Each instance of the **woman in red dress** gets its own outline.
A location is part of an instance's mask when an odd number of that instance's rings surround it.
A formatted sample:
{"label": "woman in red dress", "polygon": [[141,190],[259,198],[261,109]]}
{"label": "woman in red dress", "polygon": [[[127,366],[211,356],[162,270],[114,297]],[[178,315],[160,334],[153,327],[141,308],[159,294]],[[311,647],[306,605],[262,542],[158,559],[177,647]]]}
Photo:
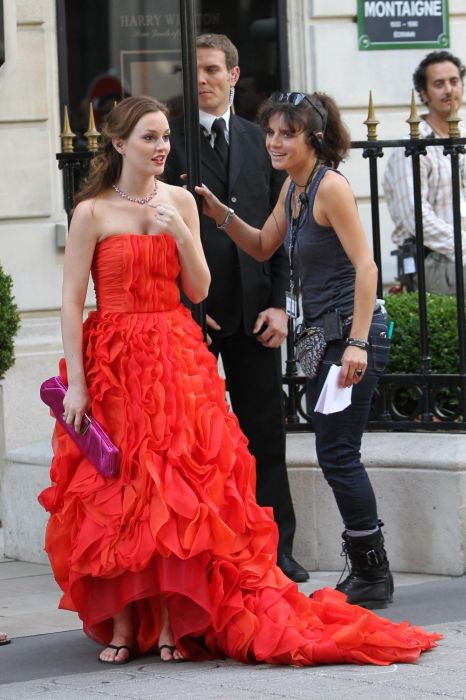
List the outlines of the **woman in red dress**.
{"label": "woman in red dress", "polygon": [[[131,654],[158,650],[163,661],[194,660],[227,656],[245,662],[303,665],[342,662],[386,664],[415,661],[422,651],[432,648],[439,637],[405,623],[395,624],[347,602],[344,595],[329,588],[316,592],[310,600],[276,567],[277,531],[270,510],[256,505],[254,461],[237,421],[225,400],[225,385],[218,375],[215,359],[203,341],[201,330],[180,301],[179,283],[193,303],[206,297],[210,278],[200,242],[197,209],[190,193],[159,181],[169,149],[169,130],[164,107],[150,98],[129,97],[116,106],[109,115],[99,155],[95,159],[89,179],[78,196],[66,247],[63,294],[62,327],[65,356],[60,372],[69,387],[63,404],[67,422],[78,430],[84,413],[90,411],[120,449],[121,465],[117,478],[104,479],[84,457],[59,424],[54,429],[51,486],[40,494],[40,502],[50,513],[45,542],[56,579],[63,592],[60,607],[78,611],[86,634],[105,646],[99,660],[109,663],[125,663]],[[90,272],[96,289],[97,306],[82,326],[82,314]]]}

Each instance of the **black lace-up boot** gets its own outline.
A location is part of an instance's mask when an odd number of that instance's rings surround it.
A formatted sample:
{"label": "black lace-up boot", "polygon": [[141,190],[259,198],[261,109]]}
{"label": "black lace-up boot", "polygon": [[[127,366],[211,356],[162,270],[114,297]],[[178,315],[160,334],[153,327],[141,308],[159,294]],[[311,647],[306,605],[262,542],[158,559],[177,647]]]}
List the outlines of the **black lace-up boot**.
{"label": "black lace-up boot", "polygon": [[350,563],[350,569],[348,577],[337,584],[336,589],[346,594],[349,603],[356,604],[369,609],[379,609],[387,607],[392,601],[394,588],[393,578],[389,568],[389,564],[384,546],[384,539],[381,529],[376,532],[367,536],[355,537],[349,536],[346,531],[342,533],[343,542],[342,555],[346,557],[346,564]]}

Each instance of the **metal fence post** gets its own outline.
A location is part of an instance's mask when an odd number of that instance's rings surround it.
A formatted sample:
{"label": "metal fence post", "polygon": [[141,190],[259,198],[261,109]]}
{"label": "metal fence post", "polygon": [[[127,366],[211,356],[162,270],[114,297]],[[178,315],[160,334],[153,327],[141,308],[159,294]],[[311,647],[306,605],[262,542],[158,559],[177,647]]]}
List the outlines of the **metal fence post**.
{"label": "metal fence post", "polygon": [[[195,186],[202,184],[200,154],[200,132],[198,98],[197,74],[196,27],[194,5],[194,0],[180,0],[180,23],[182,54],[182,64],[184,111],[184,122],[186,138],[187,178],[187,187],[194,196],[196,200],[200,217],[202,213],[202,200],[195,192]],[[192,314],[206,335],[205,302],[192,305]]]}
{"label": "metal fence post", "polygon": [[[452,197],[455,259],[456,291],[456,304],[460,362],[461,384],[462,405],[463,415],[466,407],[466,349],[464,287],[463,264],[463,252],[461,210],[460,167],[459,155],[465,153],[464,145],[452,143],[444,147],[444,154],[450,156],[451,162]],[[451,112],[448,118],[449,126],[449,135],[452,140],[460,136],[459,124],[460,119],[457,113],[456,100],[452,96],[452,103]]]}

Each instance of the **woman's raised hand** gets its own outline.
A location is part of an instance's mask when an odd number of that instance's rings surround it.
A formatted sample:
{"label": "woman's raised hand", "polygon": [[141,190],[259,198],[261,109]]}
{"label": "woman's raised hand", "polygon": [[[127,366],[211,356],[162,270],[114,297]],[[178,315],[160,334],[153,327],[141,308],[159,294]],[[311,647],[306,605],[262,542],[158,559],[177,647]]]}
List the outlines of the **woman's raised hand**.
{"label": "woman's raised hand", "polygon": [[203,197],[203,213],[207,216],[213,219],[218,223],[224,222],[228,207],[219,200],[205,185],[195,187],[195,192]]}
{"label": "woman's raised hand", "polygon": [[153,217],[154,222],[151,227],[150,232],[153,235],[158,235],[163,233],[167,233],[177,240],[178,240],[184,236],[186,232],[186,225],[181,215],[176,207],[169,203],[158,203],[153,205],[149,205],[154,212]]}

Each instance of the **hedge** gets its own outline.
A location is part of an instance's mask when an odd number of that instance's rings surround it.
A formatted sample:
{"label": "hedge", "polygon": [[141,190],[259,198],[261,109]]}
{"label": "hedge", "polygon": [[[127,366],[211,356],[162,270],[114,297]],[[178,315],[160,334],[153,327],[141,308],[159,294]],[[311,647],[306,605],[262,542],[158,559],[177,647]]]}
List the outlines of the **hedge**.
{"label": "hedge", "polygon": [[[418,299],[418,292],[389,295],[385,298],[388,320],[394,322],[390,360],[388,368],[388,373],[417,373],[420,368],[420,329]],[[457,373],[459,369],[459,357],[458,336],[456,312],[456,297],[452,296],[427,293],[426,298],[429,351],[432,371],[436,373]]]}
{"label": "hedge", "polygon": [[20,319],[12,292],[13,283],[11,277],[5,273],[0,264],[0,381],[4,377],[6,372],[14,363],[14,338],[18,330],[20,323]]}
{"label": "hedge", "polygon": [[[389,295],[385,298],[388,320],[394,322],[391,352],[387,373],[418,373],[420,369],[420,329],[418,299],[418,292]],[[431,362],[430,366],[433,373],[444,374],[455,374],[459,372],[459,354],[456,309],[456,297],[427,293],[426,298],[428,336],[428,352]],[[445,417],[457,418],[460,410],[458,395],[454,388],[443,387],[436,396],[436,410]],[[397,409],[409,418],[419,410],[417,393],[413,388],[407,387],[398,392],[396,399]]]}

